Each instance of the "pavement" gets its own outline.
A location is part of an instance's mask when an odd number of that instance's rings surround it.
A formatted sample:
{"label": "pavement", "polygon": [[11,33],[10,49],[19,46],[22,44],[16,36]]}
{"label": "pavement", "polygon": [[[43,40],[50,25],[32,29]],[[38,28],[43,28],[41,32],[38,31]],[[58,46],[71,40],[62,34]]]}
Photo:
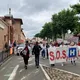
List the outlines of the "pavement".
{"label": "pavement", "polygon": [[0,80],[46,80],[46,78],[40,67],[38,68],[35,67],[35,63],[34,62],[35,60],[33,55],[29,60],[29,63],[27,71],[24,67],[24,65],[23,58],[19,56],[14,56],[10,58],[9,57],[8,61],[7,61],[4,63],[3,64],[0,68]]}
{"label": "pavement", "polygon": [[[29,60],[29,63],[27,71],[24,67],[24,65],[23,58],[20,56],[18,56],[14,55],[1,65],[0,70],[0,80],[47,80],[47,79],[41,68],[42,67],[36,68],[35,65],[35,61],[34,56],[31,56]],[[80,76],[80,59],[76,61],[76,65],[73,65],[69,62],[65,63],[65,66],[61,66],[60,62],[59,64],[55,64],[55,66],[51,68],[56,68],[71,72],[77,74],[79,74]],[[50,67],[51,67],[49,63],[49,60],[48,59],[44,59],[40,58],[40,64],[43,65]]]}

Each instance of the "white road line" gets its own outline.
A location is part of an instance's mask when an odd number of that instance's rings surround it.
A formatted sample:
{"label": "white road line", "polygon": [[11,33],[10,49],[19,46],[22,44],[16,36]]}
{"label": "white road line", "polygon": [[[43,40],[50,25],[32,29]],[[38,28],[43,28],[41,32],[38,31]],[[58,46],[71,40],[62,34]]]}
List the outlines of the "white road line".
{"label": "white road line", "polygon": [[51,80],[47,73],[46,72],[43,68],[41,64],[40,65],[40,66],[44,74],[47,79],[47,80]]}
{"label": "white road line", "polygon": [[33,57],[32,57],[28,60],[31,61],[35,58]]}
{"label": "white road line", "polygon": [[34,72],[35,74],[39,72],[39,70],[37,70]]}
{"label": "white road line", "polygon": [[24,62],[25,61],[20,61],[20,63]]}
{"label": "white road line", "polygon": [[26,69],[22,69],[18,72],[20,73],[24,70]]}
{"label": "white road line", "polygon": [[19,65],[17,65],[14,69],[8,80],[13,80],[16,74],[19,67]]}
{"label": "white road line", "polygon": [[35,64],[36,63],[30,63],[32,64],[28,64],[28,66],[31,66]]}
{"label": "white road line", "polygon": [[10,76],[12,74],[6,74],[3,76]]}
{"label": "white road line", "polygon": [[23,80],[27,77],[24,76],[20,79]]}
{"label": "white road line", "polygon": [[4,67],[0,70],[2,71],[7,67]]}

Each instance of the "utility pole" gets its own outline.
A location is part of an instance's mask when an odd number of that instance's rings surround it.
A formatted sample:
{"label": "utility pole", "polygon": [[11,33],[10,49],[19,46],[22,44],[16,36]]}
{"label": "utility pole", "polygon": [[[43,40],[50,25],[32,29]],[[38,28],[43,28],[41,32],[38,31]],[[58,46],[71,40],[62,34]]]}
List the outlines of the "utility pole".
{"label": "utility pole", "polygon": [[11,14],[11,8],[9,8],[9,19],[10,17],[9,24],[9,44],[12,44],[13,38],[13,30],[12,32],[13,29],[12,24],[12,20],[13,16]]}

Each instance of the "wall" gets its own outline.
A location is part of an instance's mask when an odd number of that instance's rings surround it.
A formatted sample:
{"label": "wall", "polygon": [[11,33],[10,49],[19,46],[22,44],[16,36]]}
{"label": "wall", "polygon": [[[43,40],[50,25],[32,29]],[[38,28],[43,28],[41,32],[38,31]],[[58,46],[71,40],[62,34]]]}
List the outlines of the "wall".
{"label": "wall", "polygon": [[19,42],[19,41],[21,38],[21,25],[20,21],[15,21],[14,25],[13,23],[14,33],[14,42],[16,40],[18,44]]}
{"label": "wall", "polygon": [[4,29],[0,29],[0,50],[2,50],[5,44],[5,42],[8,42],[8,26],[6,25],[0,20],[0,24],[4,27]]}

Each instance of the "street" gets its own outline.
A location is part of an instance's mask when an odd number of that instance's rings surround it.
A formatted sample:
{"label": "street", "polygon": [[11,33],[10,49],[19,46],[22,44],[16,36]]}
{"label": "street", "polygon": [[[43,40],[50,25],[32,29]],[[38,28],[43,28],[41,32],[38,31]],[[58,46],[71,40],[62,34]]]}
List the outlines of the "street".
{"label": "street", "polygon": [[[30,57],[29,62],[29,63],[27,71],[24,67],[24,65],[23,60],[21,56],[17,56],[15,55],[10,58],[5,62],[3,64],[0,68],[0,80],[47,80],[41,68],[42,67],[36,68],[35,65],[35,61],[34,63],[35,59],[34,56]],[[79,63],[80,60],[78,60],[76,61],[76,65],[77,66],[73,65],[69,62],[66,63],[65,66],[61,66],[61,64],[60,63],[56,64],[54,65],[56,66],[52,68],[56,68],[68,71],[74,73],[79,74],[80,76],[80,61]],[[44,59],[40,58],[40,64],[43,65],[50,67],[51,67],[49,63],[48,59]]]}
{"label": "street", "polygon": [[27,71],[24,67],[24,65],[22,57],[18,56],[14,56],[10,58],[7,62],[3,63],[3,64],[0,68],[0,80],[46,80],[46,79],[41,69],[42,68],[36,68],[34,62],[34,57],[32,57],[29,59],[29,63]]}

